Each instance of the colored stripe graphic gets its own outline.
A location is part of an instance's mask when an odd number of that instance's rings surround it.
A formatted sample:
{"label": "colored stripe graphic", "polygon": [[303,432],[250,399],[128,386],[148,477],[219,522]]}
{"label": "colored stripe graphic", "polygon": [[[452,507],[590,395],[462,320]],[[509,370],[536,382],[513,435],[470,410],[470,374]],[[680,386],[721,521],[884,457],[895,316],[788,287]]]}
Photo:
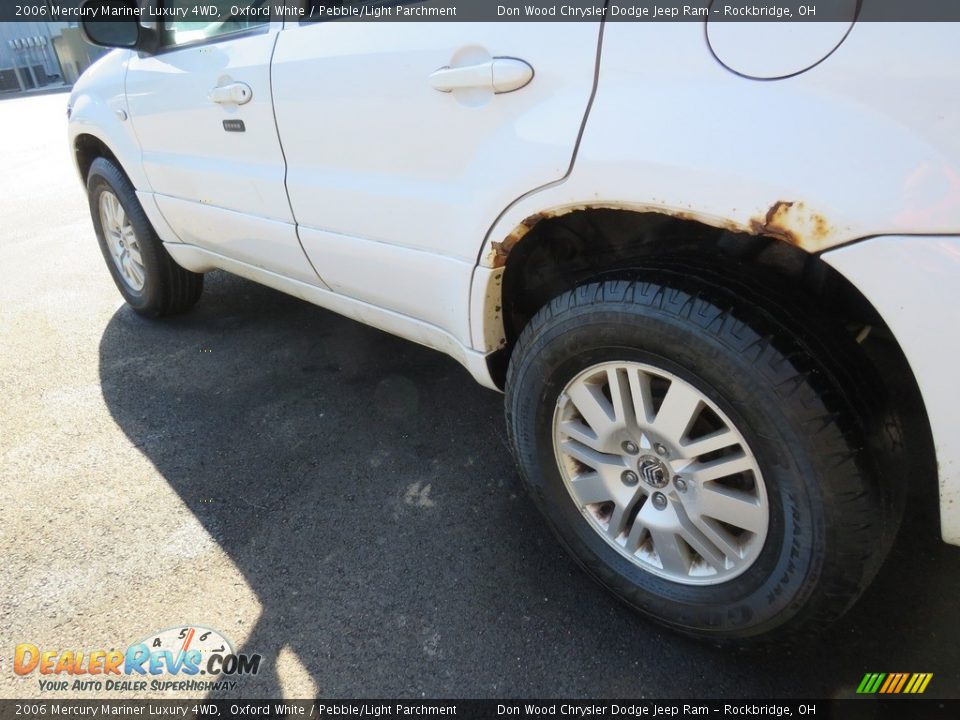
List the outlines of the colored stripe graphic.
{"label": "colored stripe graphic", "polygon": [[893,673],[888,676],[886,680],[881,687],[879,691],[881,694],[885,694],[891,691],[891,687],[895,687],[900,678],[900,674],[896,673]]}
{"label": "colored stripe graphic", "polygon": [[877,683],[880,676],[878,673],[866,673],[857,689],[856,693],[865,694],[873,693],[874,691],[873,687]]}
{"label": "colored stripe graphic", "polygon": [[895,693],[900,693],[904,685],[908,681],[908,676],[906,673],[902,673],[900,679],[895,688],[891,691]]}
{"label": "colored stripe graphic", "polygon": [[866,673],[857,687],[856,694],[923,694],[933,677],[933,673]]}

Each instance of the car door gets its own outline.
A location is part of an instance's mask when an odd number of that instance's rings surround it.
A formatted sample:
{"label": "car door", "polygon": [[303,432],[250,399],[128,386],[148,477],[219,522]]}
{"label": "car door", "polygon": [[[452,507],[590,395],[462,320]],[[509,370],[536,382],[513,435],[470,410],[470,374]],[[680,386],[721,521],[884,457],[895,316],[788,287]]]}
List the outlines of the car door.
{"label": "car door", "polygon": [[[562,179],[569,168],[594,83],[600,22],[327,22],[288,23],[278,41],[273,63],[273,88],[278,128],[288,162],[287,187],[304,249],[326,282],[333,290],[438,326],[468,345],[468,301],[470,280],[484,236],[497,217],[513,200],[539,186]],[[403,7],[432,7],[433,3],[409,3]],[[314,9],[334,3],[316,2]]]}
{"label": "car door", "polygon": [[[125,80],[129,114],[142,150],[142,163],[160,210],[181,240],[224,256],[306,282],[321,284],[300,246],[284,185],[284,160],[275,125],[270,89],[270,59],[282,24],[259,14],[250,19],[203,22],[162,20],[158,25],[162,45],[156,53],[132,56]],[[266,0],[217,0],[226,12],[266,7]],[[194,6],[193,0],[163,0],[164,10]]]}

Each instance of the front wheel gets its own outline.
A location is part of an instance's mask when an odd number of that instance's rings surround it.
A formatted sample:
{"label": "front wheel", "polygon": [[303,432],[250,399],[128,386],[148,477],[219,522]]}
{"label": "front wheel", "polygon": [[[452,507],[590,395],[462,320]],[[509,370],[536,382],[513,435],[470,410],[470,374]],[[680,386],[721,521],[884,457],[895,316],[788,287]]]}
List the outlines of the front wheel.
{"label": "front wheel", "polygon": [[507,418],[513,449],[528,489],[563,544],[591,575],[636,609],[676,629],[717,640],[752,637],[777,631],[781,635],[823,626],[843,613],[872,579],[897,523],[894,495],[863,456],[859,415],[845,400],[826,359],[817,356],[792,329],[752,310],[747,301],[667,281],[611,281],[588,284],[555,298],[530,321],[515,346],[507,378]]}
{"label": "front wheel", "polygon": [[131,183],[115,164],[104,158],[98,158],[92,164],[86,181],[91,216],[101,251],[117,288],[131,307],[140,314],[152,318],[184,312],[197,302],[203,290],[203,275],[188,271],[176,264],[163,245],[146,216]]}

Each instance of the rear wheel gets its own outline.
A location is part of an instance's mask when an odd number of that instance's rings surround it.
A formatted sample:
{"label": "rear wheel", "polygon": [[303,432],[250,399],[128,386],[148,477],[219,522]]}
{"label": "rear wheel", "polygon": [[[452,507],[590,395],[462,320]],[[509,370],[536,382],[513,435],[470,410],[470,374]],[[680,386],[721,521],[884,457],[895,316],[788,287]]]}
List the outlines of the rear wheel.
{"label": "rear wheel", "polygon": [[822,626],[844,613],[873,577],[901,510],[886,478],[869,467],[861,413],[850,403],[831,369],[832,360],[811,349],[790,325],[754,312],[747,301],[689,280],[674,282],[668,275],[653,281],[598,281],[562,295],[543,308],[524,330],[513,353],[507,379],[507,415],[513,448],[528,490],[565,546],[587,571],[631,606],[672,627],[715,639],[747,638],[777,631],[780,635]]}
{"label": "rear wheel", "polygon": [[87,189],[92,220],[102,253],[117,287],[129,305],[137,312],[149,318],[185,312],[197,302],[203,290],[203,275],[188,271],[177,265],[167,252],[147,218],[132,186],[124,174],[111,162],[103,157],[94,161],[88,174]]}

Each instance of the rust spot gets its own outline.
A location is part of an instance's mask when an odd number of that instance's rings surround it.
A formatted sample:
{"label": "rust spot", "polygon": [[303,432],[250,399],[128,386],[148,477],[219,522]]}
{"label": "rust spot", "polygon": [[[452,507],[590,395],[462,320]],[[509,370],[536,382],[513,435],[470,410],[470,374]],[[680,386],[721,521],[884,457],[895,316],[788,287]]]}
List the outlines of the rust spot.
{"label": "rust spot", "polygon": [[821,242],[826,236],[830,234],[831,229],[825,218],[819,214],[813,214],[811,217],[811,221],[813,225],[814,238]]}
{"label": "rust spot", "polygon": [[519,226],[512,231],[503,241],[495,241],[491,243],[492,249],[491,267],[496,268],[504,267],[509,254],[519,241],[538,223],[542,220],[560,213],[549,214],[545,212],[541,212],[530,216],[524,219]]}
{"label": "rust spot", "polygon": [[763,219],[751,218],[750,223],[750,229],[754,234],[771,236],[794,245],[799,245],[798,239],[794,234],[785,224],[785,218],[795,203],[786,201],[777,201],[767,212]]}
{"label": "rust spot", "polygon": [[753,234],[770,236],[809,251],[817,251],[825,246],[825,241],[833,231],[823,214],[809,212],[803,202],[786,201],[780,200],[773,204],[762,219],[752,218],[748,227]]}
{"label": "rust spot", "polygon": [[687,211],[661,210],[656,210],[655,213],[683,220],[687,220],[696,222],[720,229],[735,232],[743,232],[743,228],[735,222],[718,218],[706,217],[695,212]]}

